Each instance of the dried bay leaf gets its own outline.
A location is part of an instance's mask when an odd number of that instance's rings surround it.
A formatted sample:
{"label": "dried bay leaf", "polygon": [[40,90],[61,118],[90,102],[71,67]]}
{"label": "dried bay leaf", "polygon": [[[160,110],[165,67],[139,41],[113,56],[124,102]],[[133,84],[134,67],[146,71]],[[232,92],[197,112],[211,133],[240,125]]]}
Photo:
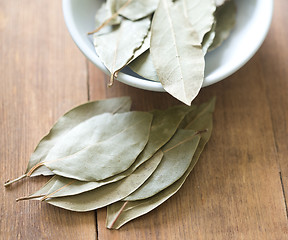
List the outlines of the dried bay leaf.
{"label": "dried bay leaf", "polygon": [[[190,173],[193,169],[198,160],[201,153],[210,137],[211,133],[207,133],[206,138],[198,143],[202,145],[197,148],[196,154],[195,152],[191,163],[189,167],[182,177],[170,186],[157,194],[149,198],[141,200],[133,201],[122,201],[116,202],[112,204],[107,207],[107,212],[106,227],[112,229],[118,229],[126,223],[153,210],[167,200],[177,192],[181,187]],[[213,130],[210,127],[209,131]]]}
{"label": "dried bay leaf", "polygon": [[117,74],[133,57],[136,50],[141,47],[150,27],[151,17],[147,17],[135,22],[129,20],[123,19],[120,25],[114,26],[112,31],[106,34],[100,35],[94,34],[94,43],[95,49],[99,57],[102,62],[110,72],[111,74],[109,85],[113,85],[113,81]]}
{"label": "dried bay leaf", "polygon": [[157,168],[147,181],[134,192],[124,199],[124,201],[131,201],[140,200],[151,197],[171,185],[181,177],[185,172],[189,166],[191,162],[193,156],[199,143],[200,137],[195,131],[191,130],[182,130],[180,129],[166,145],[161,149],[164,154],[163,158],[161,162]]}
{"label": "dried bay leaf", "polygon": [[126,223],[151,211],[163,203],[176,193],[180,189],[183,184],[185,180],[186,172],[185,175],[176,182],[167,188],[155,195],[149,198],[141,200],[133,201],[122,201],[116,202],[108,206],[107,209],[106,227],[110,229],[118,229]]}
{"label": "dried bay leaf", "polygon": [[144,52],[144,53],[134,60],[128,65],[134,72],[143,77],[150,80],[159,82],[159,81],[155,67],[154,67],[150,52],[149,50],[148,50]]}
{"label": "dried bay leaf", "polygon": [[[183,1],[183,7],[186,18],[189,19],[194,31],[198,32],[200,39],[203,39],[202,44],[204,54],[206,54],[209,47],[212,43],[214,39],[215,35],[215,31],[212,31],[214,24],[214,13],[216,8],[215,4],[213,0],[196,1],[180,0]],[[147,51],[140,56],[134,60],[128,65],[134,72],[143,77],[150,80],[159,82],[158,76],[152,61],[150,51]],[[150,47],[150,44],[147,49]]]}
{"label": "dried bay leaf", "polygon": [[231,1],[226,1],[224,4],[219,7],[217,7],[215,14],[216,23],[215,30],[215,37],[213,42],[209,48],[209,52],[213,50],[222,44],[223,41],[227,39],[235,25],[236,21],[236,5],[234,1],[235,0],[229,0]]}
{"label": "dried bay leaf", "polygon": [[[154,118],[152,119],[151,113],[142,114],[141,118],[150,116],[150,126],[152,120],[151,134],[148,143],[143,147],[144,149],[131,166],[135,165],[135,170],[123,178],[115,182],[109,183],[93,190],[82,189],[77,191],[76,189],[84,186],[80,181],[55,175],[50,181],[35,194],[25,199],[33,198],[41,200],[45,200],[49,203],[56,206],[75,211],[87,211],[96,209],[108,205],[107,218],[107,228],[118,228],[127,222],[150,211],[165,201],[178,191],[195,165],[205,145],[210,137],[212,129],[212,115],[215,105],[215,98],[210,101],[197,107],[194,105],[188,107],[184,105],[173,107],[165,111],[153,111]],[[60,156],[68,151],[72,155],[78,154],[86,145],[88,149],[91,145],[101,144],[114,136],[122,133],[126,128],[119,130],[119,126],[126,124],[128,129],[133,123],[138,124],[139,116],[135,116],[140,112],[128,112],[115,114],[105,113],[88,118],[67,131],[61,139],[61,143],[54,145],[48,153],[47,156],[55,154]],[[183,165],[180,158],[172,168],[172,175],[167,174],[167,166],[165,167],[168,161],[163,158],[163,150],[166,158],[177,159],[181,154],[182,161],[186,159],[186,154],[191,156],[195,152],[191,162],[187,161]],[[146,187],[145,195],[145,199],[140,198],[128,199],[136,192]],[[147,187],[149,182],[153,177],[159,186],[156,188]],[[180,149],[191,140],[192,149]],[[56,195],[63,189],[66,190],[67,196]],[[67,159],[64,154],[63,158],[54,161],[62,161]],[[73,136],[79,136],[78,140],[74,141]],[[154,154],[150,159],[145,160],[150,154]],[[179,133],[187,133],[187,138]],[[117,126],[113,126],[112,122],[117,122]],[[159,141],[159,134],[164,135]],[[197,132],[196,136],[191,136],[195,131]],[[201,134],[200,142],[197,134]],[[123,139],[119,139],[115,142],[119,143]],[[95,184],[92,182],[84,182],[88,184]],[[74,188],[68,191],[70,185]],[[73,190],[75,195],[69,195]],[[170,140],[163,148],[163,146],[170,138]],[[177,133],[173,135],[177,128]],[[190,131],[181,129],[191,129]],[[156,150],[162,146],[161,150]],[[78,191],[83,191],[80,195]],[[124,202],[123,199],[130,200]],[[92,127],[93,131],[88,130]],[[161,172],[157,171],[162,168]],[[97,123],[94,123],[95,118]],[[205,131],[198,131],[205,129]]]}
{"label": "dried bay leaf", "polygon": [[[113,98],[104,100],[100,100],[86,103],[76,107],[72,109],[66,113],[60,118],[56,122],[47,135],[42,138],[32,154],[29,161],[25,174],[17,179],[7,182],[6,186],[22,178],[26,177],[30,170],[35,166],[45,159],[48,153],[53,146],[57,143],[62,141],[61,138],[71,129],[76,126],[80,123],[94,116],[107,112],[114,113],[119,112],[126,112],[130,110],[131,106],[131,97],[120,97],[118,98]],[[30,176],[49,175],[53,175],[54,173],[44,166],[41,166],[35,170]]]}
{"label": "dried bay leaf", "polygon": [[150,48],[150,47],[151,31],[149,30],[147,35],[144,39],[143,43],[140,48],[136,50],[132,59],[130,60],[128,64],[129,64],[139,57],[140,56]]}
{"label": "dried bay leaf", "polygon": [[154,117],[153,118],[152,125],[148,142],[144,149],[141,153],[138,158],[143,160],[144,159],[148,159],[159,149],[166,143],[169,141],[176,131],[178,127],[182,122],[185,117],[193,108],[185,106],[174,106],[164,111],[156,110],[152,111]]}
{"label": "dried bay leaf", "polygon": [[[214,22],[214,12],[216,8],[215,4],[213,0],[196,1],[180,0],[183,1],[183,7],[185,15],[192,25],[193,29],[199,34],[201,40],[207,32],[210,31]],[[155,81],[159,81],[156,71],[151,58],[150,52],[147,51],[139,57],[130,63],[129,66],[134,72],[143,77],[150,80]],[[205,39],[204,43],[206,47],[204,53],[205,55],[208,48],[212,43],[216,32],[211,32]]]}
{"label": "dried bay leaf", "polygon": [[[212,115],[214,111],[215,107],[216,98],[213,97],[211,100],[202,104],[187,114],[184,119],[181,123],[179,127],[181,129],[189,129],[197,131],[197,130],[204,129],[209,129],[210,124],[208,122],[212,120]],[[202,137],[206,134],[204,133],[203,132]]]}
{"label": "dried bay leaf", "polygon": [[110,4],[110,8],[113,10],[111,11],[116,13],[116,12],[120,15],[124,17],[133,21],[135,21],[143,18],[146,17],[151,14],[155,11],[158,5],[159,0],[144,0],[146,1],[140,0],[109,0]]}
{"label": "dried bay leaf", "polygon": [[135,160],[145,146],[148,140],[152,118],[152,114],[145,112],[129,112],[125,113],[119,113],[113,114],[107,113],[96,116],[81,123],[68,132],[62,139],[62,142],[54,146],[49,152],[42,164],[52,170],[55,174],[84,181],[96,181],[104,179],[126,170]]}
{"label": "dried bay leaf", "polygon": [[[204,54],[202,51],[201,41],[197,33],[193,29],[187,20],[183,13],[183,9],[182,2],[174,3],[170,0],[161,0],[153,18],[151,29],[152,34],[150,50],[154,66],[156,70],[159,79],[164,89],[174,97],[188,105],[190,105],[192,100],[196,97],[202,85],[204,77],[204,69],[205,65],[204,58]],[[165,39],[165,44],[163,43],[163,39]]]}
{"label": "dried bay leaf", "polygon": [[[47,185],[44,186],[44,191],[40,190],[31,196],[30,197],[41,195],[50,195],[50,197],[58,197],[77,194],[97,188],[106,184],[120,180],[129,175],[144,162],[166,142],[176,129],[179,124],[179,122],[185,115],[185,119],[181,123],[180,128],[192,129],[197,131],[205,129],[209,126],[215,106],[215,98],[212,98],[210,101],[199,106],[193,105],[189,108],[184,106],[176,106],[164,111],[157,110],[153,112],[154,117],[152,123],[150,137],[143,151],[130,168],[124,172],[110,178],[96,182],[83,182],[75,180],[71,184],[71,179],[58,176],[56,176],[51,179],[50,188],[47,188]],[[157,136],[161,133],[166,133],[166,141],[164,137],[160,143]],[[202,133],[202,137],[205,137],[209,132]],[[163,119],[166,119],[168,124],[164,124]],[[172,133],[168,134],[169,130]],[[188,109],[190,111],[186,114]],[[181,116],[181,111],[183,112]]]}
{"label": "dried bay leaf", "polygon": [[205,55],[208,51],[209,48],[213,43],[216,33],[215,34],[216,23],[214,23],[210,31],[206,33],[203,39],[202,44],[202,50],[204,54]]}
{"label": "dried bay leaf", "polygon": [[[150,46],[145,46],[145,48],[139,48],[142,50],[146,48],[147,48],[147,50],[140,54],[134,57],[128,66],[130,69],[139,75],[149,80],[159,82],[159,81],[155,67],[154,67],[149,48],[151,46],[149,45]],[[207,54],[208,49],[213,42],[216,34],[215,31],[215,24],[213,24],[212,29],[208,32],[205,35],[202,42],[202,50],[205,56],[206,52]],[[138,51],[136,51],[135,56],[137,52],[138,54]]]}
{"label": "dried bay leaf", "polygon": [[88,33],[89,34],[101,34],[106,33],[111,31],[111,29],[104,31],[98,32],[107,26],[117,25],[121,23],[122,19],[121,15],[120,17],[118,11],[130,4],[131,0],[127,0],[122,6],[117,5],[115,1],[113,0],[106,0],[108,1],[102,3],[101,7],[98,10],[95,15],[95,26],[96,26],[95,30]]}
{"label": "dried bay leaf", "polygon": [[98,32],[105,24],[107,21],[107,25],[117,25],[121,23],[121,17],[119,17],[119,15],[113,13],[108,5],[109,1],[109,0],[107,2],[103,2],[101,6],[98,10],[95,15],[95,20],[96,32]]}
{"label": "dried bay leaf", "polygon": [[191,163],[189,167],[183,176],[177,181],[167,188],[155,195],[149,198],[143,200],[133,201],[122,201],[116,202],[108,206],[107,209],[106,227],[112,229],[118,229],[126,223],[153,210],[167,200],[177,192],[181,187],[190,173],[193,169],[197,162],[205,146],[209,140],[211,136],[213,125],[213,121],[212,114],[214,110],[215,104],[215,97],[207,103],[203,104],[195,110],[191,112],[190,116],[185,119],[186,120],[184,125],[185,129],[202,129],[207,129],[206,132],[201,134],[201,138]]}
{"label": "dried bay leaf", "polygon": [[78,194],[84,192],[89,191],[110,183],[118,181],[126,177],[132,173],[142,164],[146,161],[167,142],[173,135],[176,131],[179,125],[187,114],[188,113],[193,110],[195,106],[190,107],[184,106],[175,106],[163,111],[157,110],[152,111],[153,117],[149,139],[147,144],[144,149],[134,162],[128,169],[123,172],[116,175],[100,181],[94,182],[86,182],[74,180],[74,181],[69,178],[58,176],[53,177],[48,183],[44,185],[43,189],[38,190],[37,192],[27,198],[22,198],[22,200],[26,199],[30,199],[36,196],[43,195],[43,194],[50,197],[58,197]]}
{"label": "dried bay leaf", "polygon": [[192,25],[192,27],[198,34],[201,41],[202,41],[205,34],[210,31],[214,22],[214,13],[216,9],[216,6],[214,0],[200,0],[196,1],[186,0],[179,0],[183,2],[183,5],[184,13],[186,17]]}
{"label": "dried bay leaf", "polygon": [[48,203],[65,209],[76,211],[88,211],[100,208],[108,205],[112,203],[120,200],[127,196],[134,191],[145,182],[150,175],[154,172],[161,160],[163,156],[163,152],[158,151],[155,155],[138,168],[132,174],[125,178],[119,181],[112,183],[106,185],[91,191],[72,196],[63,197],[47,199],[46,200]]}

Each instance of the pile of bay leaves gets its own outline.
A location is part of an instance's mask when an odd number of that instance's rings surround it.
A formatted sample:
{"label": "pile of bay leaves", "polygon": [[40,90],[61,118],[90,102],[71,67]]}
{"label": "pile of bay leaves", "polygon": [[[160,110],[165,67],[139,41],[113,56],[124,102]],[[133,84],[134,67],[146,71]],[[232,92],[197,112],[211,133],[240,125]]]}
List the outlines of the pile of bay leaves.
{"label": "pile of bay leaves", "polygon": [[154,81],[160,81],[164,89],[173,96],[189,106],[201,89],[204,80],[205,60],[204,56],[209,51],[214,49],[219,46],[228,36],[235,23],[236,9],[235,4],[233,0],[130,0],[106,0],[98,10],[95,17],[96,21],[96,30],[90,33],[94,33],[94,44],[96,52],[102,62],[110,72],[111,76],[109,85],[111,85],[117,76],[118,72],[126,66],[130,67],[137,74],[147,79]]}
{"label": "pile of bay leaves", "polygon": [[42,188],[35,193],[27,197],[19,198],[18,200],[32,199],[44,201],[55,206],[74,211],[89,211],[107,206],[107,227],[117,229],[127,222],[154,209],[178,191],[195,165],[205,145],[210,137],[212,129],[212,114],[214,110],[215,98],[198,106],[194,105],[188,106],[184,105],[174,106],[165,110],[154,110],[150,112],[130,111],[131,101],[129,97],[121,97],[91,102],[81,105],[69,111],[58,120],[47,135],[41,140],[30,158],[27,169],[25,174],[17,179],[5,182],[5,187],[23,178],[42,175],[53,176]]}

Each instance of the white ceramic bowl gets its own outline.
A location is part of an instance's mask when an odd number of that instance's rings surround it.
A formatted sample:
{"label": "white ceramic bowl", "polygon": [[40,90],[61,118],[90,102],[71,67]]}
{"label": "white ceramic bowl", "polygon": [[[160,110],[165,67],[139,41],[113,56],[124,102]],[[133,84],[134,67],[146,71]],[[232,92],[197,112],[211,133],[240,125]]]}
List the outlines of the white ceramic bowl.
{"label": "white ceramic bowl", "polygon": [[[235,0],[237,7],[237,14],[236,25],[230,36],[220,47],[206,55],[205,60],[206,61],[204,87],[215,83],[227,77],[235,72],[245,64],[256,52],[262,44],[268,32],[271,23],[273,12],[273,0]],[[94,29],[94,16],[97,9],[103,1],[101,0],[63,0],[62,4],[63,8],[64,18],[68,29],[75,43],[87,58],[109,76],[109,72],[101,62],[95,51],[93,44],[92,37],[87,35],[88,32]],[[118,75],[118,80],[126,84],[139,88],[154,91],[164,91],[160,83],[141,78],[134,73],[129,68],[125,68]]]}

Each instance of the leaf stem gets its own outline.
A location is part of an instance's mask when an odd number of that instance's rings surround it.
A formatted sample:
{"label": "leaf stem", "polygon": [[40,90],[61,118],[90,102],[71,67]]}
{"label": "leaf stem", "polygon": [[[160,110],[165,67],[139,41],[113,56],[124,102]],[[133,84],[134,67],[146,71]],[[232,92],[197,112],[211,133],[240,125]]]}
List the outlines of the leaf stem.
{"label": "leaf stem", "polygon": [[35,170],[41,166],[45,165],[44,164],[43,162],[39,162],[39,163],[32,167],[28,173],[27,174],[28,177],[30,177]]}
{"label": "leaf stem", "polygon": [[58,189],[51,193],[46,195],[43,195],[43,199],[42,197],[41,201],[47,200],[46,199],[51,197],[51,196],[65,188],[70,185],[74,183],[76,180],[73,180],[71,181],[67,184]]}
{"label": "leaf stem", "polygon": [[13,180],[7,180],[4,184],[5,187],[7,187],[11,184],[21,180],[22,179],[26,178],[27,176],[27,174],[25,174]]}
{"label": "leaf stem", "polygon": [[111,87],[113,85],[114,81],[118,76],[118,72],[120,71],[118,71],[114,72],[112,75],[111,73],[110,79],[108,85],[108,87]]}
{"label": "leaf stem", "polygon": [[124,9],[124,8],[130,4],[131,0],[127,0],[118,10],[118,11],[114,13],[111,17],[104,21],[98,28],[93,31],[86,33],[89,35],[93,34],[97,32],[103,28],[104,27],[108,25],[111,20],[118,16],[120,11]]}
{"label": "leaf stem", "polygon": [[121,213],[122,213],[128,202],[127,200],[123,205],[119,211],[119,212],[113,221],[110,226],[107,227],[109,228],[110,230],[118,219]]}
{"label": "leaf stem", "polygon": [[104,27],[109,24],[110,21],[118,15],[118,13],[114,13],[111,17],[104,21],[99,27],[92,31],[87,33],[89,35],[93,34],[99,31]]}
{"label": "leaf stem", "polygon": [[113,85],[114,81],[114,74],[111,74],[110,77],[109,82],[107,86],[110,87]]}
{"label": "leaf stem", "polygon": [[31,196],[21,197],[16,199],[16,202],[26,200],[34,199],[35,198],[39,198],[44,196],[46,195],[37,195],[35,196]]}

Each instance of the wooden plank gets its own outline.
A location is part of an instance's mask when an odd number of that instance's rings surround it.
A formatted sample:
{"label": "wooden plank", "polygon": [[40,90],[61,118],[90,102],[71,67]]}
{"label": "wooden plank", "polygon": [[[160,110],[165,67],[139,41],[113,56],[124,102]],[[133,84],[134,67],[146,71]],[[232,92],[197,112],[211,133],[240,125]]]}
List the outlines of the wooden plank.
{"label": "wooden plank", "polygon": [[[276,148],[274,136],[275,132],[275,122],[272,123],[271,119],[278,119],[283,112],[274,110],[275,117],[272,117],[269,105],[277,92],[273,90],[272,85],[267,84],[273,76],[265,68],[273,68],[278,69],[277,62],[267,59],[266,51],[273,51],[273,48],[267,50],[267,42],[278,37],[277,33],[272,34],[279,22],[273,24],[268,40],[252,60],[236,73],[222,82],[201,90],[195,102],[201,102],[208,99],[212,96],[217,96],[217,101],[214,122],[214,130],[210,141],[195,169],[182,188],[176,195],[155,210],[125,225],[118,231],[105,229],[106,209],[97,210],[98,228],[98,239],[105,239],[228,239],[287,239],[288,229],[285,205],[278,165],[279,153]],[[156,108],[164,108],[178,103],[166,93],[153,93],[133,88],[117,82],[111,89],[104,89],[107,97],[130,95],[134,101],[133,110],[150,110]],[[90,89],[100,89],[94,85],[101,84],[94,80],[98,77],[93,74],[94,66],[89,65],[90,78]],[[90,92],[91,99],[98,98],[97,93]],[[284,145],[286,137],[277,139]],[[271,87],[271,94],[267,96],[267,87]],[[280,43],[284,46],[286,42],[283,37]],[[281,69],[288,67],[286,60]],[[275,9],[284,12],[285,7]],[[284,88],[282,98],[288,99],[284,95],[286,88]],[[286,117],[288,107],[284,111]],[[101,94],[105,94],[102,87]],[[286,123],[282,122],[282,127]]]}
{"label": "wooden plank", "polygon": [[73,42],[66,29],[62,14],[61,1],[38,1],[17,0],[13,1],[0,1],[0,70],[1,74],[0,89],[0,127],[1,191],[0,198],[1,208],[0,239],[96,239],[95,216],[93,212],[87,213],[74,213],[56,208],[44,203],[31,201],[15,203],[15,199],[32,193],[42,186],[47,178],[27,179],[6,189],[2,186],[5,180],[21,175],[25,169],[30,155],[37,143],[48,131],[57,118],[72,107],[87,100],[87,75],[85,59]]}
{"label": "wooden plank", "polygon": [[266,91],[270,108],[277,151],[280,167],[280,173],[281,175],[286,197],[286,204],[287,206],[288,190],[288,163],[287,159],[288,151],[288,107],[287,109],[288,103],[288,56],[287,42],[288,36],[288,28],[283,26],[283,23],[288,23],[288,16],[285,11],[288,7],[288,2],[283,0],[281,1],[275,1],[275,9],[274,18],[272,22],[272,26],[270,33],[263,46],[264,50],[260,52],[262,60],[262,67],[259,73],[262,76],[266,76],[265,79]]}

